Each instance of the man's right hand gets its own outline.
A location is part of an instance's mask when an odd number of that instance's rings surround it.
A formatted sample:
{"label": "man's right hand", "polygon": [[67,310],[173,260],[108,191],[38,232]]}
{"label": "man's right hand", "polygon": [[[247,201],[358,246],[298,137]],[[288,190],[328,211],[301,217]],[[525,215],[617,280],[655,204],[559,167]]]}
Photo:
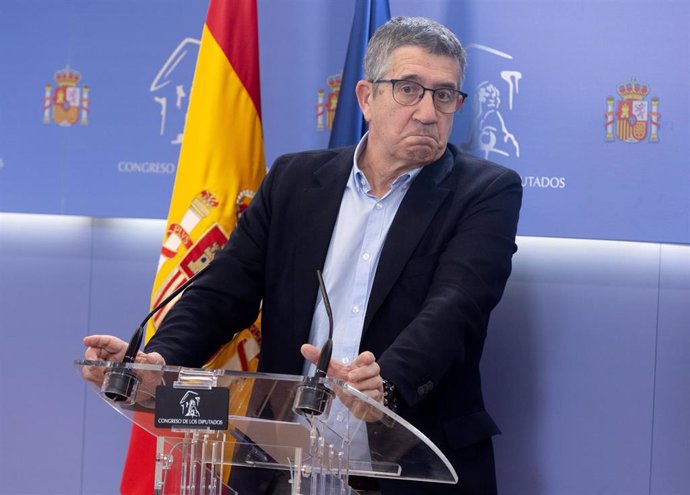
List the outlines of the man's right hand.
{"label": "man's right hand", "polygon": [[[118,362],[121,363],[129,344],[116,337],[108,335],[92,335],[84,338],[83,342],[87,347],[84,356],[85,360]],[[82,369],[84,378],[100,387],[103,384],[105,368],[101,366],[86,366]],[[139,351],[135,359],[135,363],[141,363],[159,365],[163,366],[167,363],[159,353],[155,352],[149,354]]]}

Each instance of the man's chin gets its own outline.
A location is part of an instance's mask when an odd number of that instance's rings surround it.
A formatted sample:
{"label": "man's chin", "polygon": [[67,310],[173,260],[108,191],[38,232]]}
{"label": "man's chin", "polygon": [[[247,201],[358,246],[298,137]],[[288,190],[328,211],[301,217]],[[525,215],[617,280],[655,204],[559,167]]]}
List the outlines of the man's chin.
{"label": "man's chin", "polygon": [[437,159],[442,155],[445,148],[441,149],[436,141],[434,146],[424,145],[416,145],[408,147],[407,154],[410,160],[420,166],[431,163]]}

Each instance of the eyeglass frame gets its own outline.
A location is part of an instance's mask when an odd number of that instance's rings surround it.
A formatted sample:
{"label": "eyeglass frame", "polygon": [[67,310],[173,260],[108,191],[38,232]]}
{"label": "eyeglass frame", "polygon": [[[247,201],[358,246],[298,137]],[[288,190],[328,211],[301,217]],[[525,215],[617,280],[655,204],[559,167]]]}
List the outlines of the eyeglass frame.
{"label": "eyeglass frame", "polygon": [[[432,101],[435,109],[442,113],[450,115],[459,111],[462,107],[465,101],[470,96],[466,93],[457,89],[443,87],[434,89],[425,87],[416,81],[405,79],[378,79],[370,82],[373,84],[384,83],[392,83],[392,95],[395,102],[404,106],[413,106],[422,101],[427,91],[431,92],[432,96]],[[417,101],[413,103],[407,104],[399,102],[395,97],[395,87],[398,82],[403,82],[415,84],[422,88],[422,92]],[[437,107],[435,98],[436,92],[442,90],[456,92],[458,96],[462,96],[461,102],[453,112],[445,112]]]}

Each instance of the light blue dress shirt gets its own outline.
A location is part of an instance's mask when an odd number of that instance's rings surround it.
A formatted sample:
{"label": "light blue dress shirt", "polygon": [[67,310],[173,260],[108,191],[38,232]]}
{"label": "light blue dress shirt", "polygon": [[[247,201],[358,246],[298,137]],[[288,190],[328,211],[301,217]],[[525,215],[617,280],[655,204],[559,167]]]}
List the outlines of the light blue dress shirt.
{"label": "light blue dress shirt", "polygon": [[[381,199],[370,193],[370,186],[365,176],[359,168],[357,162],[366,146],[367,138],[366,133],[359,143],[354,154],[353,167],[345,189],[322,274],[331,305],[334,320],[333,351],[332,358],[348,365],[358,354],[366,309],[381,251],[389,229],[400,205],[413,180],[420,171],[421,167],[404,173],[395,179],[390,190]],[[308,342],[320,348],[328,338],[329,327],[327,314],[320,293],[317,299]],[[305,374],[312,374],[315,366],[305,362]]]}

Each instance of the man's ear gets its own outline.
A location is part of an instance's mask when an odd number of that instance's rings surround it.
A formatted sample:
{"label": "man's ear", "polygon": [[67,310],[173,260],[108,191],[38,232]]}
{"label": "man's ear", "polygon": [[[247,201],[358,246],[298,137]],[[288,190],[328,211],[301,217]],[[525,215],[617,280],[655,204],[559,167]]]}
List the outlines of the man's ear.
{"label": "man's ear", "polygon": [[359,106],[366,122],[370,122],[370,101],[373,96],[373,83],[364,80],[360,80],[357,84],[355,90]]}

